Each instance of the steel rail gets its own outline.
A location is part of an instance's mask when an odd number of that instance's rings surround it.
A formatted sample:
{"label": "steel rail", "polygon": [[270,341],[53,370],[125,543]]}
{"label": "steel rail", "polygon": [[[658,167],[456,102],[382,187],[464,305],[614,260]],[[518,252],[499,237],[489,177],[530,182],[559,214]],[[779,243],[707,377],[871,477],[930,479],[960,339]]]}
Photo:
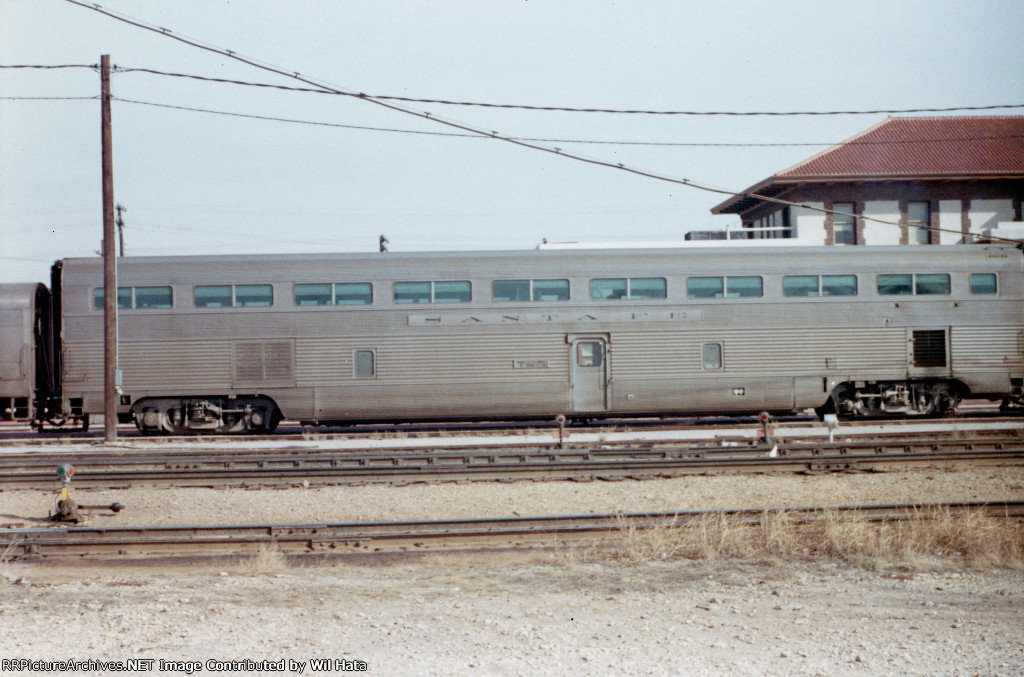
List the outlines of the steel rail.
{"label": "steel rail", "polygon": [[628,529],[679,528],[707,519],[724,520],[731,524],[758,524],[767,517],[784,514],[794,522],[802,523],[837,518],[878,522],[976,514],[991,517],[1024,517],[1024,501],[1000,501],[996,502],[972,502],[719,510],[695,510],[649,513],[573,515],[410,521],[290,524],[200,525],[150,527],[75,527],[40,529],[0,529],[0,549],[10,559],[186,557],[246,555],[270,546],[287,555],[416,552],[435,550],[536,547],[620,538]]}
{"label": "steel rail", "polygon": [[0,488],[52,488],[57,484],[56,466],[71,461],[77,469],[72,483],[77,489],[135,486],[274,486],[465,481],[506,481],[518,479],[599,479],[669,477],[689,474],[866,471],[977,465],[1024,465],[1024,440],[1017,438],[982,438],[969,440],[854,442],[831,444],[796,443],[776,446],[774,457],[766,446],[731,447],[679,446],[671,445],[552,449],[496,449],[343,453],[315,450],[268,454],[263,452],[238,453],[93,454],[70,457],[53,455],[0,457]]}
{"label": "steel rail", "polygon": [[[199,432],[183,435],[141,435],[132,427],[124,426],[119,436],[135,445],[151,444],[155,446],[176,442],[193,443],[198,441],[223,442],[255,442],[301,440],[327,441],[343,439],[374,439],[379,435],[419,436],[432,443],[454,435],[490,435],[529,430],[544,434],[557,434],[558,427],[546,419],[518,423],[514,422],[370,424],[354,424],[350,426],[327,426],[321,429],[284,422],[275,434],[239,434],[221,435]],[[723,417],[710,416],[670,419],[636,418],[608,419],[584,426],[572,425],[564,429],[571,435],[591,433],[599,435],[622,430],[643,432],[679,431],[683,436],[687,432],[721,429],[738,430],[754,433],[762,427],[755,417]],[[856,435],[862,426],[890,425],[898,436],[900,427],[925,423],[950,424],[984,421],[1011,426],[1020,426],[1024,412],[1013,413],[979,412],[965,412],[954,418],[871,418],[842,421],[842,435]],[[8,436],[4,427],[0,427],[0,448],[14,446],[31,446],[43,448],[93,441],[100,442],[101,433],[48,429],[42,434],[31,433],[26,425],[25,431],[14,431]],[[772,418],[772,426],[798,429],[821,428],[822,424],[815,416],[787,415]]]}

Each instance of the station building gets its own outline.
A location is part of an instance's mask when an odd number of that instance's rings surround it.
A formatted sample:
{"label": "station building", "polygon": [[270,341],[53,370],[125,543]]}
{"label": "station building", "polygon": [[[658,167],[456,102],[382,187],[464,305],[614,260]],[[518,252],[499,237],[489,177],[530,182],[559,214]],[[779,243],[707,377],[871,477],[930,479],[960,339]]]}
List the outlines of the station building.
{"label": "station building", "polygon": [[[994,237],[1024,240],[1022,204],[1024,197],[1024,116],[958,116],[954,117],[891,117],[847,140],[767,178],[711,209],[713,214],[736,214],[742,219],[741,239],[781,239],[792,245],[878,245],[953,244],[977,242]],[[781,205],[764,198],[777,198],[807,207]],[[898,227],[870,219],[899,223]]]}

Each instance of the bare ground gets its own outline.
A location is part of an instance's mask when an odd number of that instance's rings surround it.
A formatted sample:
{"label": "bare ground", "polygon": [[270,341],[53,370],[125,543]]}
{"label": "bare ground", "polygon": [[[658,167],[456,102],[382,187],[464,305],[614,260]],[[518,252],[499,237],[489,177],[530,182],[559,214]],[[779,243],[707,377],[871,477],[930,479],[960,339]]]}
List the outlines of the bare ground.
{"label": "bare ground", "polygon": [[[290,660],[302,662],[323,658],[364,661],[370,673],[384,675],[739,675],[762,674],[859,675],[1024,675],[1024,571],[1018,568],[973,568],[955,554],[931,558],[856,561],[818,558],[634,558],[556,549],[550,551],[441,554],[370,559],[304,559],[287,563],[273,553],[243,562],[106,565],[0,564],[0,657],[37,659]],[[327,521],[826,504],[1009,499],[1024,496],[1024,469],[996,468],[955,472],[936,471],[863,475],[698,477],[642,482],[375,486],[277,491],[141,490],[79,493],[78,500],[92,504],[119,500],[129,507],[117,517],[94,518],[93,524],[147,524]],[[49,492],[0,492],[0,523],[34,525],[53,502]]]}

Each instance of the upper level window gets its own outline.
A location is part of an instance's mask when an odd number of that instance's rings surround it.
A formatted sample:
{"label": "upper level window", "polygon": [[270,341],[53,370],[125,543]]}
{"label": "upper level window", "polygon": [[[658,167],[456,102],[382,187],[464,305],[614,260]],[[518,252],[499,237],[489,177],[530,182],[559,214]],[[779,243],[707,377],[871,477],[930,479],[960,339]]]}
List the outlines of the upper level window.
{"label": "upper level window", "polygon": [[995,273],[976,273],[970,275],[970,290],[971,294],[997,294],[997,278]]}
{"label": "upper level window", "polygon": [[196,286],[194,290],[194,301],[196,307],[244,307],[249,306],[264,307],[273,305],[273,292],[272,285],[265,284],[257,285],[210,285]]}
{"label": "upper level window", "polygon": [[692,277],[687,279],[687,295],[691,298],[744,298],[761,297],[763,293],[763,279],[758,276],[731,276],[727,277]]}
{"label": "upper level window", "polygon": [[854,275],[812,275],[808,276],[783,276],[783,295],[789,297],[800,296],[810,297],[827,296],[851,296],[857,294],[857,281]]}
{"label": "upper level window", "polygon": [[314,284],[296,284],[294,288],[295,304],[300,306],[309,305],[367,305],[372,304],[372,285],[368,283],[318,283]]}
{"label": "upper level window", "polygon": [[950,295],[950,276],[946,274],[879,274],[877,278],[878,295]]}
{"label": "upper level window", "polygon": [[[119,309],[162,309],[171,308],[173,299],[172,288],[168,286],[153,286],[151,287],[118,287],[117,297]],[[94,290],[93,299],[95,309],[102,309],[104,305],[104,288],[98,288]]]}
{"label": "upper level window", "polygon": [[665,278],[611,278],[607,279],[592,279],[590,283],[591,298],[595,300],[616,300],[665,299],[667,295],[667,283]]}
{"label": "upper level window", "polygon": [[436,282],[394,282],[394,302],[402,304],[409,303],[462,303],[471,301],[471,283],[467,281],[440,281]]}
{"label": "upper level window", "polygon": [[493,282],[492,293],[493,300],[497,302],[542,301],[564,301],[569,299],[569,280],[553,279],[551,280],[497,280]]}
{"label": "upper level window", "polygon": [[930,237],[930,211],[928,202],[909,202],[907,212],[908,234],[908,240],[909,244],[929,244],[931,240]]}
{"label": "upper level window", "polygon": [[852,245],[856,244],[856,228],[855,203],[834,203],[832,209],[834,240],[835,244],[840,245]]}

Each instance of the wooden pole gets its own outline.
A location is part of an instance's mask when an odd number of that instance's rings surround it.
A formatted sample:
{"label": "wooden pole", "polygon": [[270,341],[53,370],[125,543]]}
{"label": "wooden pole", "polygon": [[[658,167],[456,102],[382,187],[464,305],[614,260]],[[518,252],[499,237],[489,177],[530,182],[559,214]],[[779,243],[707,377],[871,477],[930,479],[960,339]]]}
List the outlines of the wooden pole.
{"label": "wooden pole", "polygon": [[117,438],[117,409],[118,401],[116,389],[117,355],[117,305],[118,301],[116,267],[115,231],[110,98],[110,55],[101,55],[101,127],[102,161],[103,224],[104,309],[104,385],[105,441],[112,444]]}

